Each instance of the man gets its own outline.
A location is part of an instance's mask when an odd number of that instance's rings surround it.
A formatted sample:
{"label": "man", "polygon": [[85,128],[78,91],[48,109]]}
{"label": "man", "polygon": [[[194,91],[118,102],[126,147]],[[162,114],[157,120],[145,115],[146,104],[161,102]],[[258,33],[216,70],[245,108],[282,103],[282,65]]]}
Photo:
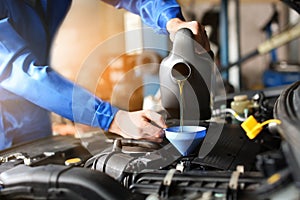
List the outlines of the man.
{"label": "man", "polygon": [[[162,128],[166,126],[161,116],[155,112],[147,111],[128,112],[120,110],[107,102],[103,101],[77,85],[67,80],[51,69],[48,64],[49,49],[54,36],[67,12],[72,0],[0,0],[0,149],[5,149],[15,144],[51,135],[51,125],[49,117],[49,110],[75,122],[101,128],[127,138],[144,139],[158,142],[162,140],[163,134]],[[123,8],[140,16],[144,22],[152,27],[158,32],[169,33],[171,37],[179,29],[185,27],[190,28],[207,51],[209,51],[209,44],[204,29],[195,22],[184,22],[179,5],[175,0],[150,0],[146,1],[140,0],[103,0],[117,8]]]}

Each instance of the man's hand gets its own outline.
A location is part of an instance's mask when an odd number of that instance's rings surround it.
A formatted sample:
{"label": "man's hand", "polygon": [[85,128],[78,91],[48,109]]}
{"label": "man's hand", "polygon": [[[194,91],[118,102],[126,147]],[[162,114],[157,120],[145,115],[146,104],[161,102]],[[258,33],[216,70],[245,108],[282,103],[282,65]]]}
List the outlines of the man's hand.
{"label": "man's hand", "polygon": [[119,110],[116,114],[114,119],[109,129],[109,131],[117,134],[125,138],[142,139],[157,142],[161,142],[164,135],[163,128],[167,128],[166,127],[163,117],[159,114],[155,112],[148,110],[144,110],[133,112],[128,112]]}
{"label": "man's hand", "polygon": [[174,18],[170,20],[167,23],[166,27],[170,35],[170,39],[173,41],[174,36],[177,31],[182,28],[187,28],[191,30],[195,36],[195,39],[207,52],[211,50],[210,48],[210,44],[204,26],[201,25],[196,21],[185,22],[178,18]]}

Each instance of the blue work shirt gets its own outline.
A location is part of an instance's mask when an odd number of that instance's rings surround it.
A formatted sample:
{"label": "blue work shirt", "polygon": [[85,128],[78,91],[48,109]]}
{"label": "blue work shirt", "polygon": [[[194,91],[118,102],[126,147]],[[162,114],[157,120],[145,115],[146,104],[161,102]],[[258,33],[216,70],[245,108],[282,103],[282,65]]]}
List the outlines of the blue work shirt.
{"label": "blue work shirt", "polygon": [[[84,89],[63,77],[49,67],[48,62],[49,51],[54,35],[69,9],[72,0],[0,0],[0,150],[7,148],[14,144],[52,135],[49,111],[54,112],[72,121],[108,130],[109,127],[118,109],[107,102],[103,101]],[[169,19],[177,17],[183,18],[179,6],[175,0],[103,0],[117,8],[123,8],[141,16],[144,22],[158,32],[166,33],[166,24]]]}

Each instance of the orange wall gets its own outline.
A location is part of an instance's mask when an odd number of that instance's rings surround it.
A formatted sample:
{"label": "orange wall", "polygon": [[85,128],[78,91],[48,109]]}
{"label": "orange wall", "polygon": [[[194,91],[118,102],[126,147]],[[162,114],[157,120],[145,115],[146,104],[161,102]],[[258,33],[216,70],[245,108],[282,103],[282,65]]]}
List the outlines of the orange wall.
{"label": "orange wall", "polygon": [[[72,80],[76,80],[76,76],[81,69],[82,65],[93,50],[96,47],[112,36],[124,31],[123,18],[123,10],[118,10],[109,5],[107,5],[98,0],[73,0],[73,2],[69,12],[59,30],[52,47],[51,56],[51,66],[60,73]],[[117,54],[120,52],[124,52],[124,42],[120,36],[117,42],[116,40],[116,45],[112,46],[104,52],[99,52],[99,54]],[[96,56],[92,62],[96,65],[102,65]]]}
{"label": "orange wall", "polygon": [[[132,70],[135,66],[135,57],[124,55],[125,51],[124,22],[124,10],[118,10],[111,6],[103,3],[98,0],[74,0],[70,10],[61,27],[55,39],[51,52],[51,67],[67,78],[86,88],[104,100],[109,101],[114,105],[127,110],[138,110],[142,108],[143,91],[142,88],[142,78],[135,76],[134,70]],[[110,80],[112,78],[117,80]]]}

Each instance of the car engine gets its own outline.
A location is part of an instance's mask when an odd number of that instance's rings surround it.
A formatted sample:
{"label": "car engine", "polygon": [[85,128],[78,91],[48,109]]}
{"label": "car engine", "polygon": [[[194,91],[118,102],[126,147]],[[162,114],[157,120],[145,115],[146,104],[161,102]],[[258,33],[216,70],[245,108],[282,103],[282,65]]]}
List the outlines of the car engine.
{"label": "car engine", "polygon": [[[300,81],[287,87],[272,88],[259,91],[249,91],[245,93],[256,106],[252,114],[259,123],[274,118],[281,121],[280,125],[269,124],[263,127],[258,135],[253,139],[248,138],[239,121],[234,118],[232,114],[217,109],[212,115],[215,120],[199,122],[200,125],[208,128],[208,132],[204,140],[188,155],[182,156],[174,146],[166,139],[161,143],[155,143],[147,141],[119,138],[109,133],[104,134],[97,132],[90,133],[78,138],[70,136],[55,136],[16,146],[0,152],[0,199],[145,199],[149,200],[170,199],[221,199],[299,199],[300,164],[299,149],[299,123]],[[235,97],[228,95],[225,100],[227,109]],[[179,121],[171,119],[167,121],[169,126],[178,125]]]}

